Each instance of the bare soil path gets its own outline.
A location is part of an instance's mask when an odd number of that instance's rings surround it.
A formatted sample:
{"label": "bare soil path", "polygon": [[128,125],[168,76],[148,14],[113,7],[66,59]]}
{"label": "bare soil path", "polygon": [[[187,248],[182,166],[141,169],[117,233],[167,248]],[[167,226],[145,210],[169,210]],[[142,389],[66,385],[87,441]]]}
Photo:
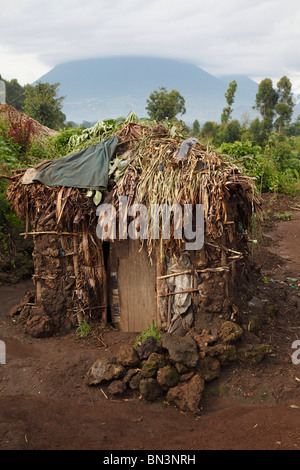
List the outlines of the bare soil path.
{"label": "bare soil path", "polygon": [[[210,383],[203,396],[201,413],[197,416],[184,414],[162,401],[151,404],[135,395],[126,398],[114,399],[107,397],[99,387],[87,387],[84,383],[84,378],[89,368],[98,357],[115,355],[120,346],[133,335],[119,333],[109,328],[102,332],[101,343],[96,336],[81,340],[72,333],[66,336],[38,339],[29,338],[8,316],[9,309],[19,301],[31,286],[31,280],[12,286],[0,285],[0,339],[5,341],[7,354],[6,365],[0,365],[0,450],[182,450],[277,450],[300,450],[300,366],[291,362],[292,342],[300,337],[300,313],[297,302],[299,291],[291,286],[281,284],[287,277],[300,279],[300,211],[290,209],[293,214],[292,220],[279,222],[271,217],[266,223],[264,229],[269,246],[261,245],[255,256],[262,269],[262,275],[273,280],[261,287],[272,291],[274,299],[280,306],[277,317],[268,326],[264,334],[272,345],[272,353],[256,366],[235,363],[223,369],[219,378]],[[278,212],[279,202],[273,204],[270,198],[266,198],[266,208]],[[280,201],[285,208],[292,204],[286,197]]]}

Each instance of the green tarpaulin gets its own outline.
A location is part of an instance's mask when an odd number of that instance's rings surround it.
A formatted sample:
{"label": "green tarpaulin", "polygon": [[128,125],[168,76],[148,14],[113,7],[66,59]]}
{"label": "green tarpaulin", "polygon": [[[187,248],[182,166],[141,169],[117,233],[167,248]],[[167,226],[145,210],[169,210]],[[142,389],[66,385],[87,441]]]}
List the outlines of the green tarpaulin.
{"label": "green tarpaulin", "polygon": [[115,134],[114,136],[96,145],[92,145],[77,153],[60,158],[52,162],[35,175],[34,181],[38,181],[50,187],[55,186],[77,187],[78,188],[98,190],[102,191],[107,189],[108,180],[109,164],[115,152],[119,140]]}

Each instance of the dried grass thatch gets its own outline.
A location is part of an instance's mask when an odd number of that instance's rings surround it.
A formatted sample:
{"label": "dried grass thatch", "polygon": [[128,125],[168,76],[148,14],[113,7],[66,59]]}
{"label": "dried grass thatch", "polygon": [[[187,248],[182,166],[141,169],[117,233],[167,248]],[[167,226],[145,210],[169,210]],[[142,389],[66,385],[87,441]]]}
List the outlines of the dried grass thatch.
{"label": "dried grass thatch", "polygon": [[[166,204],[170,207],[174,204],[189,204],[193,206],[197,204],[203,204],[204,208],[205,228],[205,235],[214,238],[221,237],[224,231],[224,227],[231,223],[228,207],[233,200],[240,210],[239,217],[241,226],[246,230],[251,228],[253,216],[261,217],[260,198],[257,194],[255,180],[244,175],[236,165],[229,161],[225,161],[221,156],[198,143],[193,145],[184,161],[176,158],[178,152],[183,139],[179,137],[173,137],[162,126],[150,130],[141,129],[141,135],[134,147],[134,156],[128,164],[114,187],[112,199],[117,208],[119,196],[128,196],[130,204],[145,204],[148,208],[153,204]],[[129,124],[122,131],[122,135],[126,135],[133,129],[137,135],[138,125]],[[148,244],[151,244],[151,235],[149,230]]]}
{"label": "dried grass thatch", "polygon": [[[125,166],[111,173],[107,197],[118,211],[118,197],[127,195],[129,204],[145,204],[148,208],[153,204],[192,204],[203,204],[204,211],[206,235],[216,238],[221,236],[225,227],[229,222],[228,205],[233,199],[240,209],[240,222],[244,229],[250,228],[252,218],[254,214],[260,216],[260,199],[257,193],[254,179],[244,175],[236,165],[229,161],[225,161],[221,156],[197,143],[192,146],[185,161],[175,159],[183,139],[178,136],[172,137],[167,128],[161,125],[152,126],[130,123],[123,126],[116,134],[119,140],[116,159],[119,164],[125,161]],[[25,220],[30,216],[33,226],[45,226],[49,220],[56,222],[57,229],[63,231],[77,230],[78,224],[84,221],[87,229],[95,228],[96,218],[96,207],[91,198],[86,197],[86,191],[75,188],[54,187],[50,188],[37,182],[27,185],[21,184],[25,169],[16,172],[8,190],[8,199],[19,216]],[[151,232],[147,243],[151,244]]]}

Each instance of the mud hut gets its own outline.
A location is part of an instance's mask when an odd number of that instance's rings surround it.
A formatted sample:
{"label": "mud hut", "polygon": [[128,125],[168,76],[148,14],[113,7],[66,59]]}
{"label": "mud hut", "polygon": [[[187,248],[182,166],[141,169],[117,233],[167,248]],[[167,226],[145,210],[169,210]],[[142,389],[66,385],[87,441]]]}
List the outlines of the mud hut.
{"label": "mud hut", "polygon": [[[248,258],[248,240],[253,220],[260,216],[260,202],[255,190],[255,181],[244,175],[235,164],[203,146],[195,138],[186,139],[163,126],[128,123],[104,140],[99,139],[99,143],[52,162],[44,162],[37,167],[17,171],[12,178],[7,197],[15,211],[26,223],[25,237],[34,237],[34,275],[35,293],[16,312],[32,334],[43,336],[70,329],[82,321],[110,322],[122,331],[139,332],[148,327],[153,320],[165,331],[181,335],[191,326],[199,332],[217,318],[231,319],[238,308],[239,288]],[[160,236],[156,239],[148,226],[147,237],[125,237],[120,235],[120,224],[114,225],[116,237],[99,238],[99,208],[108,204],[114,208],[115,220],[120,221],[120,200],[126,196],[126,210],[138,203],[148,209],[154,204],[181,207],[188,205],[193,209],[201,203],[204,216],[204,243],[201,249],[186,250],[186,238],[175,237],[176,217],[171,217],[170,238],[162,238],[163,222],[158,228]]]}

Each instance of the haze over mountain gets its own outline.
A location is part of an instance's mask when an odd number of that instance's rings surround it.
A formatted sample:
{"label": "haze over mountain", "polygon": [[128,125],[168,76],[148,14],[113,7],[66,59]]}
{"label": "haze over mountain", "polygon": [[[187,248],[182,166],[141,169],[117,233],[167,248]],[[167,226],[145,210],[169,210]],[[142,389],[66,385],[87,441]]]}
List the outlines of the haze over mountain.
{"label": "haze over mountain", "polygon": [[229,83],[233,80],[237,80],[237,88],[232,117],[240,119],[244,113],[248,112],[251,119],[258,115],[252,108],[259,85],[245,75],[216,77],[206,72],[202,69],[190,63],[169,59],[138,57],[111,58],[93,59],[74,61],[58,65],[36,81],[55,83],[60,82],[59,93],[65,97],[63,111],[66,115],[68,121],[80,123],[84,120],[93,122],[101,119],[114,118],[127,115],[132,110],[140,117],[147,117],[146,102],[151,92],[161,87],[166,87],[168,91],[175,89],[185,98],[186,112],[181,118],[190,125],[196,118],[201,123],[211,120],[219,122],[223,108],[227,105],[225,96]]}

